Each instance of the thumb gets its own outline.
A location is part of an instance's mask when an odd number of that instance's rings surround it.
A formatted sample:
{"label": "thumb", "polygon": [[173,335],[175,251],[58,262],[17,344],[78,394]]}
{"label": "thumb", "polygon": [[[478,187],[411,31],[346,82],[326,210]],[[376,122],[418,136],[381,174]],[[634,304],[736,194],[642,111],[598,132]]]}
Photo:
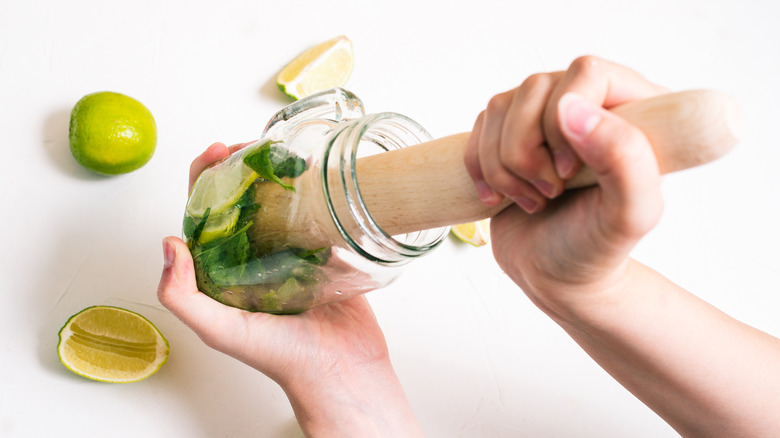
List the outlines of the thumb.
{"label": "thumb", "polygon": [[164,267],[158,290],[158,299],[168,309],[178,316],[187,307],[183,304],[198,292],[192,259],[186,244],[176,237],[165,237],[163,241]]}
{"label": "thumb", "polygon": [[663,205],[660,187],[661,179],[654,152],[646,136],[637,128],[618,116],[574,93],[566,93],[558,103],[559,125],[562,133],[582,161],[594,171],[601,191],[601,218],[605,223],[605,231],[636,241],[653,228],[660,218]]}
{"label": "thumb", "polygon": [[158,289],[158,301],[188,326],[208,345],[219,350],[226,350],[226,345],[219,345],[219,333],[214,329],[218,324],[233,323],[237,320],[235,313],[240,313],[239,309],[226,306],[209,297],[198,290],[194,270],[192,257],[188,248],[182,240],[175,237],[166,237],[163,241],[164,267]]}

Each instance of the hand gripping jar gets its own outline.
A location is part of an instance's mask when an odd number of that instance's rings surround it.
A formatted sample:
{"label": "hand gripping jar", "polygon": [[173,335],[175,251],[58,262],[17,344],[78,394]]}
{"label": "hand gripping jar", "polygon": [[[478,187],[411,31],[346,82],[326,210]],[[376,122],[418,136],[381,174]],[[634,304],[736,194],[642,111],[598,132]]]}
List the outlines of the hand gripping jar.
{"label": "hand gripping jar", "polygon": [[246,310],[280,314],[298,313],[316,306],[355,296],[387,285],[397,277],[405,264],[431,251],[447,236],[447,227],[391,236],[374,220],[361,194],[356,168],[360,158],[428,141],[432,138],[419,124],[404,116],[393,113],[365,114],[361,100],[344,89],[332,89],[300,100],[279,111],[265,128],[262,138],[202,173],[194,185],[187,204],[184,221],[184,237],[193,257],[198,286],[201,291],[224,304]]}

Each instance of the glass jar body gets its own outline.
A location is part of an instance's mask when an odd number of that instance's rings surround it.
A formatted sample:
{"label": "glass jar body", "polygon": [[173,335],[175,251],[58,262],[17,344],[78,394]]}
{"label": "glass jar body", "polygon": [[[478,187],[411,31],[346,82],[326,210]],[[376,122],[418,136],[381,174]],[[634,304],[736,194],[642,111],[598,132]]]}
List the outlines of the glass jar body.
{"label": "glass jar body", "polygon": [[247,310],[274,313],[298,313],[313,307],[358,295],[387,285],[397,277],[405,264],[435,248],[447,234],[446,228],[430,230],[398,236],[388,236],[373,219],[362,198],[356,168],[360,157],[400,148],[430,140],[429,134],[415,122],[399,114],[387,113],[365,115],[360,100],[345,90],[333,89],[296,102],[276,114],[267,127],[261,140],[244,148],[202,174],[196,182],[187,205],[184,222],[184,237],[192,253],[199,290],[222,303]]}

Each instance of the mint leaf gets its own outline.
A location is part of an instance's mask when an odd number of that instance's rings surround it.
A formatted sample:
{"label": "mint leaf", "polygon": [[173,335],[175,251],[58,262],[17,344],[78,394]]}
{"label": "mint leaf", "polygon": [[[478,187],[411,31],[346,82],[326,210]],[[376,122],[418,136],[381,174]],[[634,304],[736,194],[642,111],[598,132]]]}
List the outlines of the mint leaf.
{"label": "mint leaf", "polygon": [[256,191],[254,183],[249,187],[239,199],[234,206],[240,209],[239,216],[237,220],[236,229],[241,229],[251,222],[260,207],[260,205],[255,202],[255,193]]}
{"label": "mint leaf", "polygon": [[207,208],[204,213],[204,215],[197,224],[194,219],[187,215],[184,220],[183,227],[183,232],[185,237],[188,241],[191,247],[199,238],[201,233],[204,228],[210,214],[210,208]]}
{"label": "mint leaf", "polygon": [[305,160],[290,151],[286,148],[279,146],[270,140],[246,155],[243,159],[244,164],[251,168],[263,179],[277,183],[287,190],[295,191],[294,186],[282,182],[280,178],[295,178],[299,176],[306,170],[307,166]]}
{"label": "mint leaf", "polygon": [[207,243],[196,248],[193,258],[198,260],[200,265],[214,283],[218,285],[231,285],[238,284],[235,280],[244,276],[247,261],[254,257],[245,231],[252,225],[251,221],[241,229],[230,235]]}
{"label": "mint leaf", "polygon": [[275,146],[271,146],[271,151],[269,155],[276,175],[281,177],[295,178],[299,176],[308,168],[305,160],[287,149],[287,148]]}

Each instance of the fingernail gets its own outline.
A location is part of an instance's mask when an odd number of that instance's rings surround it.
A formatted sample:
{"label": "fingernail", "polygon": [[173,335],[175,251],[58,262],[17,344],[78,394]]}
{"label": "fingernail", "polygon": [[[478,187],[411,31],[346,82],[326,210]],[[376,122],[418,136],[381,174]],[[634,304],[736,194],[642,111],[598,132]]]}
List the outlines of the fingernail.
{"label": "fingernail", "polygon": [[475,185],[477,192],[477,194],[481,202],[485,203],[491,201],[493,197],[493,190],[488,186],[486,182],[482,180],[475,181]]}
{"label": "fingernail", "polygon": [[537,211],[538,207],[538,203],[531,199],[522,195],[521,197],[513,198],[513,201],[525,211],[528,213],[533,213]]}
{"label": "fingernail", "polygon": [[535,180],[531,182],[544,196],[548,198],[552,198],[556,195],[555,190],[555,186],[552,184],[544,180]]}
{"label": "fingernail", "polygon": [[169,242],[166,237],[163,241],[164,268],[168,268],[172,266],[175,260],[176,252],[174,246]]}
{"label": "fingernail", "polygon": [[571,172],[574,166],[574,160],[570,154],[570,153],[565,150],[555,150],[553,153],[553,158],[556,171],[559,177],[563,178],[567,178]]}
{"label": "fingernail", "polygon": [[582,137],[587,135],[592,132],[601,120],[600,108],[592,104],[577,93],[569,92],[564,95],[559,102],[559,110],[563,127],[571,134],[577,137]]}

